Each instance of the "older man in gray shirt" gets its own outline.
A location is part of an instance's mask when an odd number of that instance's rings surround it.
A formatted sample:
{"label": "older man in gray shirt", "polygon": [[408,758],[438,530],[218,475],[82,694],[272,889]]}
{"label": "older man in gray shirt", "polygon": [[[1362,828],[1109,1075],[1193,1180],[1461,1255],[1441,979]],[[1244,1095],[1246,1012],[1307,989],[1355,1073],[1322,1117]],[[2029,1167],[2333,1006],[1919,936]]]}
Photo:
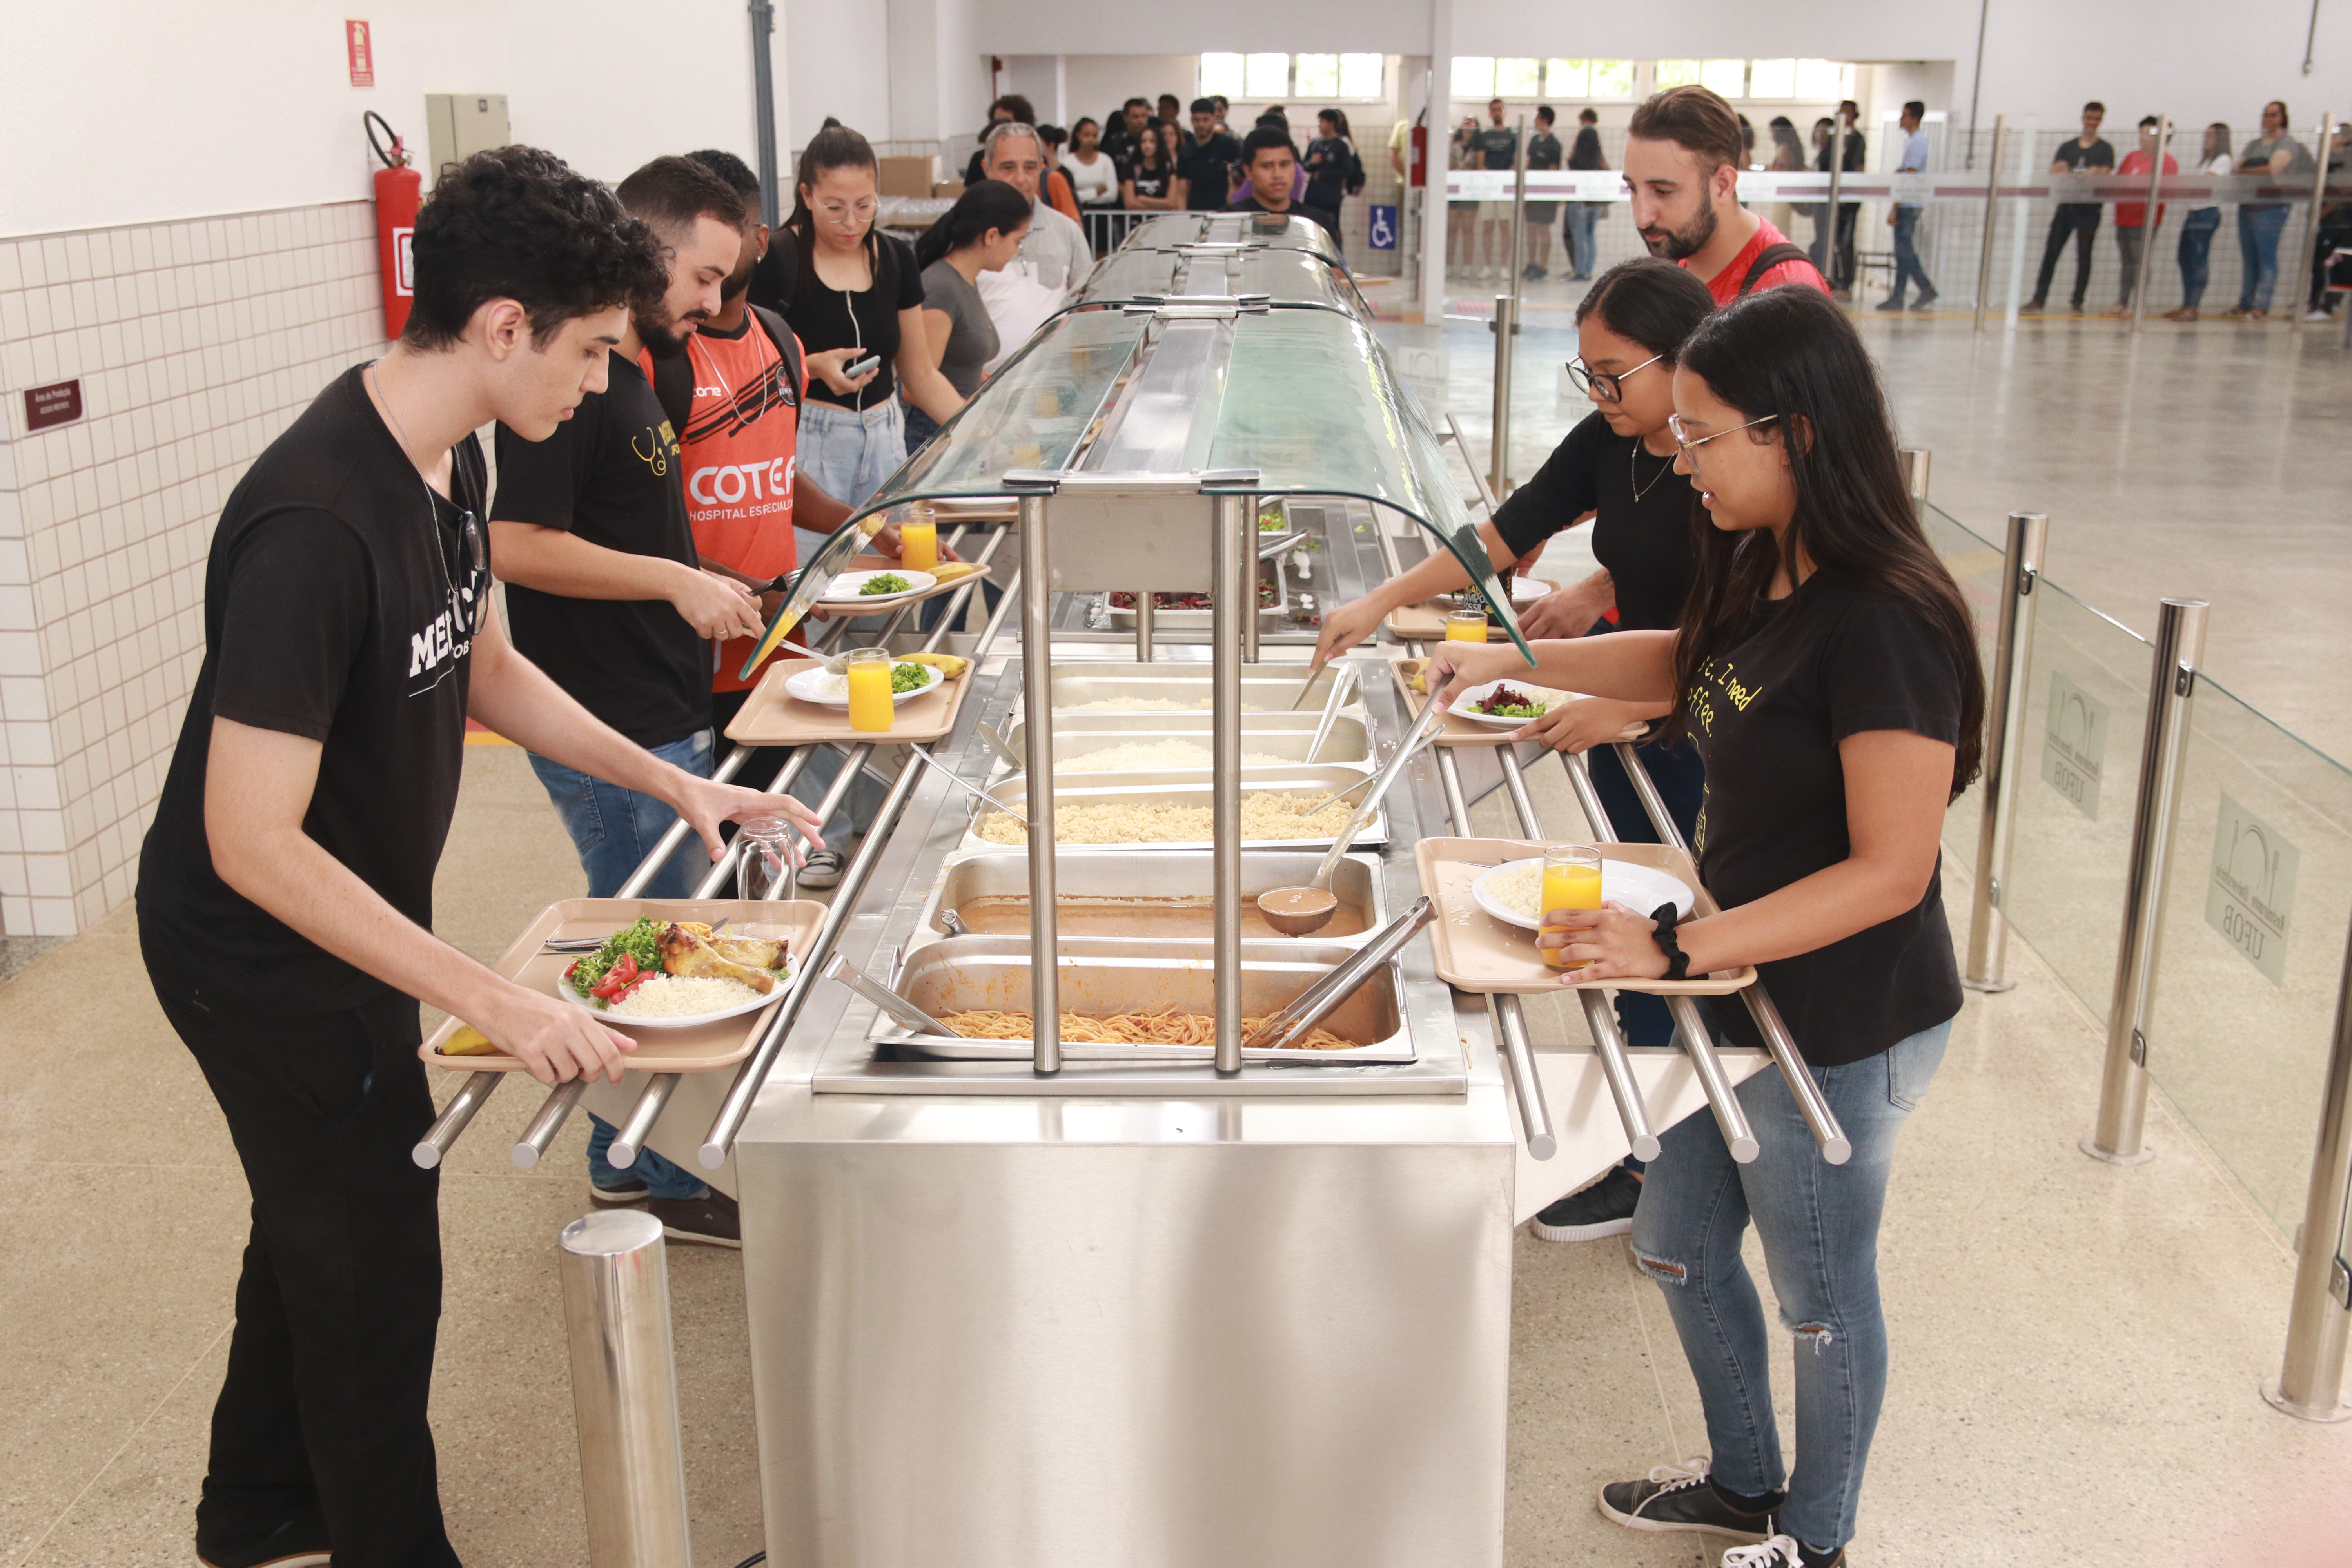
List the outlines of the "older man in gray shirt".
{"label": "older man in gray shirt", "polygon": [[984,141],[982,153],[986,175],[1015,186],[1033,202],[1033,220],[1016,261],[1000,271],[982,274],[977,286],[1000,338],[999,361],[1022,347],[1070,293],[1083,283],[1094,263],[1083,228],[1041,197],[1040,187],[1045,166],[1044,146],[1034,127],[1014,121],[993,126]]}

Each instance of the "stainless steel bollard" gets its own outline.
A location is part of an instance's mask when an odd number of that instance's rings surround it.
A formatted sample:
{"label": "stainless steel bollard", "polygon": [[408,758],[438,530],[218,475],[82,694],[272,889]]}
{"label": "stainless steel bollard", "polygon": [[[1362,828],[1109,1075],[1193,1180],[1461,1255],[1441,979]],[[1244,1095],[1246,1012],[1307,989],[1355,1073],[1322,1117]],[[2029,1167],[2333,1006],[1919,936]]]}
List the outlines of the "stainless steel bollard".
{"label": "stainless steel bollard", "polygon": [[2352,1419],[2352,1406],[2342,1400],[2342,1387],[2348,1327],[2352,1329],[2352,1276],[2345,1257],[2345,1231],[2352,1179],[2352,942],[2347,944],[2308,1192],[2281,1376],[2263,1386],[2263,1396],[2278,1410],[2308,1421],[2333,1423]]}
{"label": "stainless steel bollard", "polygon": [[[1033,954],[1057,954],[1051,660],[1052,583],[1046,540],[1046,497],[1024,493],[1017,502],[1022,555],[1021,627],[1026,783],[1027,847]],[[1030,966],[1034,1071],[1042,1077],[1057,1073],[1061,1068],[1057,963],[1049,962]],[[1221,592],[1217,603],[1223,605],[1230,595]]]}
{"label": "stainless steel bollard", "polygon": [[2004,976],[2006,925],[1999,911],[2008,876],[2022,716],[2021,691],[2029,656],[2036,601],[2032,597],[2046,546],[2047,514],[2013,512],[2009,519],[2003,593],[1996,628],[1994,668],[1990,671],[1987,725],[1981,777],[1982,801],[1968,954],[1961,983],[1969,989],[1992,994],[2013,988],[2015,982]]}
{"label": "stainless steel bollard", "polygon": [[1915,510],[1923,509],[1927,498],[1932,453],[1927,448],[1904,448],[1899,450],[1898,457],[1907,492],[1915,504]]}
{"label": "stainless steel bollard", "polygon": [[588,1215],[562,1227],[558,1241],[592,1568],[691,1568],[691,1552],[662,1224],[643,1211],[622,1209]]}
{"label": "stainless steel bollard", "polygon": [[1983,329],[1990,290],[2000,175],[2006,139],[2006,116],[1996,116],[1990,151],[1974,315],[1973,330],[1979,331]]}
{"label": "stainless steel bollard", "polygon": [[2153,999],[2170,852],[2172,821],[2185,763],[2189,713],[2205,633],[2207,601],[2168,598],[2163,601],[2153,661],[2128,863],[2125,908],[2108,1033],[2106,1058],[2095,1131],[2079,1143],[2085,1153],[2110,1163],[2134,1164],[2153,1157],[2143,1146],[2147,1087],[2145,1027]]}
{"label": "stainless steel bollard", "polygon": [[[2143,209],[2142,245],[2133,283],[2132,331],[2137,333],[2143,330],[2145,308],[2153,270],[2156,237],[2162,208],[2158,200],[2172,126],[2168,114],[2158,118],[2158,147],[2149,170],[2147,202]],[[2322,159],[2324,163],[2326,154],[2323,143]]]}

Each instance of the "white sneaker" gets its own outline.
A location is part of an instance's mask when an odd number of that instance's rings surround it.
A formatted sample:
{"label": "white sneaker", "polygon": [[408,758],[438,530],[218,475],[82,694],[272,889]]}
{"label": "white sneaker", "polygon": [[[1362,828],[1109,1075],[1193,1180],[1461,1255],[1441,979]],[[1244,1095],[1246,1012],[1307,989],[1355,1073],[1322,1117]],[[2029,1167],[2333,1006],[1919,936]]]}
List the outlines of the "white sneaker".
{"label": "white sneaker", "polygon": [[2307,311],[2302,319],[2306,323],[2323,323],[2332,321],[2334,318],[2330,312],[2323,309],[2314,309]]}

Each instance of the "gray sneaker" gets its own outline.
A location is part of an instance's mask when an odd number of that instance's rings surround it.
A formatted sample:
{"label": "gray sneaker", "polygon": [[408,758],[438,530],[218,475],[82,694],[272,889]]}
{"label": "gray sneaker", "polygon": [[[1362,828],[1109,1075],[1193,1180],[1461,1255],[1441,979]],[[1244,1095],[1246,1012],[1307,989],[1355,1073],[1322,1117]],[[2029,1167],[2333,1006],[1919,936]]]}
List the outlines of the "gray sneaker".
{"label": "gray sneaker", "polygon": [[1600,1489],[1597,1507],[1605,1517],[1627,1528],[1645,1531],[1698,1531],[1762,1544],[1774,1535],[1775,1513],[1783,1494],[1776,1494],[1767,1510],[1751,1514],[1733,1508],[1711,1484],[1707,1457],[1686,1458],[1681,1465],[1653,1468],[1647,1479],[1608,1483]]}
{"label": "gray sneaker", "polygon": [[810,852],[798,877],[799,887],[815,889],[829,889],[838,885],[844,870],[844,858],[837,852],[825,848],[818,848]]}

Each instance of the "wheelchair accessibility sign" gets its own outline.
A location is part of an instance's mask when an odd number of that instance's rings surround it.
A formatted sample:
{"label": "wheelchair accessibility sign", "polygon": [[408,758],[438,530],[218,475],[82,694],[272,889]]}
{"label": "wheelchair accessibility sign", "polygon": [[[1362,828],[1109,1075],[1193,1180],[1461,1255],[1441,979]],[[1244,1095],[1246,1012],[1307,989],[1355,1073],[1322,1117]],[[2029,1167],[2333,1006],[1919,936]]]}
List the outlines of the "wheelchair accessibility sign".
{"label": "wheelchair accessibility sign", "polygon": [[1394,205],[1375,205],[1369,208],[1369,242],[1370,248],[1378,250],[1394,250],[1398,244],[1398,208]]}

